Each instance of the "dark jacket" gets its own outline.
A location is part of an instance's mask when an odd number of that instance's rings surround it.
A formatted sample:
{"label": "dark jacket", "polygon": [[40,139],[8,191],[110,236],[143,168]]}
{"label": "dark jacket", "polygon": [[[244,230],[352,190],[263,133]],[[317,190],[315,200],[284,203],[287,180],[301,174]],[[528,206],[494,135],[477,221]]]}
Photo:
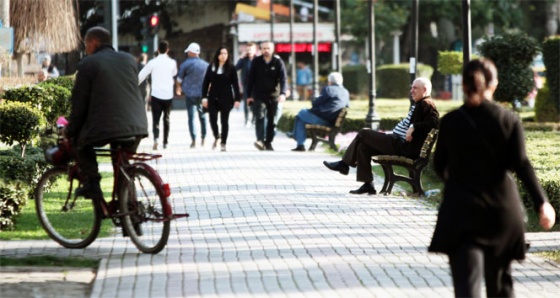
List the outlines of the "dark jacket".
{"label": "dark jacket", "polygon": [[280,57],[274,54],[270,62],[266,63],[262,55],[253,59],[250,70],[247,85],[247,97],[252,97],[259,100],[275,100],[278,96],[286,94],[287,80],[286,72],[284,64]]}
{"label": "dark jacket", "polygon": [[412,134],[412,142],[396,142],[397,150],[399,154],[413,159],[418,157],[422,146],[429,132],[434,128],[438,128],[439,122],[439,114],[433,102],[430,98],[424,98],[415,103],[416,106],[409,122],[414,125],[414,130]]}
{"label": "dark jacket", "polygon": [[342,86],[336,85],[332,84],[334,85],[327,86],[322,90],[320,96],[316,98],[312,101],[312,107],[309,111],[322,119],[327,121],[333,126],[339,114],[341,109],[349,106],[349,92]]}
{"label": "dark jacket", "polygon": [[239,59],[235,66],[236,71],[237,70],[241,70],[241,82],[244,89],[244,93],[246,93],[247,85],[248,78],[252,62],[252,60],[248,57],[244,57],[240,59]]}
{"label": "dark jacket", "polygon": [[103,46],[93,54],[86,57],[79,63],[75,83],[72,92],[71,103],[72,107],[66,132],[69,137],[76,140],[79,145],[94,144],[102,143],[119,137],[138,136],[148,136],[148,127],[144,100],[141,96],[138,86],[137,64],[134,58],[128,54],[116,52],[111,46]]}
{"label": "dark jacket", "polygon": [[434,234],[428,251],[450,253],[463,241],[472,241],[492,248],[494,256],[504,256],[511,259],[523,259],[525,251],[523,211],[516,184],[509,171],[514,171],[525,185],[537,211],[547,199],[543,190],[539,184],[533,169],[526,155],[522,125],[517,116],[513,113],[486,99],[479,107],[469,108],[464,107],[446,114],[442,119],[434,157],[434,167],[436,172],[445,182],[443,197]]}
{"label": "dark jacket", "polygon": [[208,99],[208,104],[211,105],[218,104],[222,107],[227,107],[231,109],[233,107],[234,101],[240,101],[240,93],[237,72],[231,64],[224,73],[218,75],[216,67],[212,64],[210,64],[207,69],[205,75],[202,86],[202,97]]}

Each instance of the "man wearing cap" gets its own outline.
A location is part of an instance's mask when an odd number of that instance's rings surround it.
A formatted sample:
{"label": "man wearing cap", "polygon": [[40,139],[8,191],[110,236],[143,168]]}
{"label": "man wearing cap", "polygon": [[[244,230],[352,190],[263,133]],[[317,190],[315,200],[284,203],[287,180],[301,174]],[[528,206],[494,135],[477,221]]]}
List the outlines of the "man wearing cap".
{"label": "man wearing cap", "polygon": [[153,150],[158,150],[159,124],[162,112],[164,115],[164,124],[163,147],[165,150],[168,145],[168,141],[170,126],[170,116],[173,94],[174,77],[177,75],[177,62],[167,55],[169,48],[169,43],[163,39],[159,44],[158,49],[159,56],[149,61],[143,69],[138,73],[138,86],[146,79],[148,75],[151,75],[151,99],[153,133],[154,141]]}
{"label": "man wearing cap", "polygon": [[189,44],[189,45],[185,51],[187,54],[187,58],[180,66],[177,77],[176,90],[176,95],[181,95],[181,91],[185,94],[188,117],[188,124],[192,142],[190,148],[196,148],[196,138],[197,136],[194,122],[195,110],[198,112],[198,117],[200,122],[201,138],[200,146],[204,146],[204,142],[206,134],[206,115],[203,111],[201,103],[202,97],[202,86],[206,70],[208,67],[208,63],[199,57],[200,51],[200,45],[194,42]]}
{"label": "man wearing cap", "polygon": [[47,75],[46,79],[51,78],[55,78],[59,77],[59,72],[56,66],[52,65],[51,63],[51,59],[50,55],[46,55],[43,57],[42,64],[42,69],[46,70],[48,74]]}

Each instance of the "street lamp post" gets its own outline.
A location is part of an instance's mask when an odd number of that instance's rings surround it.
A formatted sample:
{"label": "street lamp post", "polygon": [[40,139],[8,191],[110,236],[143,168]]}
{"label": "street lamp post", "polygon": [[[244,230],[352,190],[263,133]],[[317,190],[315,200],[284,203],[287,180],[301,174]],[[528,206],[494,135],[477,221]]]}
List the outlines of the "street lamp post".
{"label": "street lamp post", "polygon": [[319,56],[317,34],[318,12],[318,0],[314,0],[313,11],[313,47],[312,51],[313,57],[313,98],[317,97],[319,94],[319,70],[318,72],[319,64]]}
{"label": "street lamp post", "polygon": [[273,6],[273,0],[270,0],[270,40],[273,44],[274,42],[274,22],[275,16]]}
{"label": "street lamp post", "polygon": [[470,0],[462,0],[462,6],[463,38],[463,67],[465,67],[471,58],[471,21],[470,4]]}
{"label": "street lamp post", "polygon": [[336,9],[335,16],[335,47],[333,47],[333,51],[335,51],[335,63],[336,63],[335,67],[332,68],[338,72],[342,72],[341,57],[340,36],[341,32],[340,27],[340,0],[335,0],[335,11]]}
{"label": "street lamp post", "polygon": [[380,120],[375,111],[376,86],[375,79],[375,31],[374,0],[369,0],[369,6],[368,13],[370,14],[368,19],[369,31],[368,42],[369,40],[368,49],[369,59],[368,63],[369,79],[369,106],[368,113],[365,119],[365,123],[366,127],[376,130],[378,129],[379,123]]}
{"label": "street lamp post", "polygon": [[294,96],[296,89],[296,58],[294,42],[293,35],[294,11],[294,5],[293,0],[290,0],[290,47],[291,67],[290,71],[291,75],[291,96],[292,100],[294,100]]}

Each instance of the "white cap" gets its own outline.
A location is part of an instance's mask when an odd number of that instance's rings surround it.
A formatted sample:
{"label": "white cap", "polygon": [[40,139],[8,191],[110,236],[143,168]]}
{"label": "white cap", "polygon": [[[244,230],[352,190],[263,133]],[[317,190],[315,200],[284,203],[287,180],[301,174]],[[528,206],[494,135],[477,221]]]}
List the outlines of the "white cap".
{"label": "white cap", "polygon": [[196,54],[200,54],[200,48],[199,44],[193,42],[192,44],[191,42],[185,51],[186,52],[191,52]]}

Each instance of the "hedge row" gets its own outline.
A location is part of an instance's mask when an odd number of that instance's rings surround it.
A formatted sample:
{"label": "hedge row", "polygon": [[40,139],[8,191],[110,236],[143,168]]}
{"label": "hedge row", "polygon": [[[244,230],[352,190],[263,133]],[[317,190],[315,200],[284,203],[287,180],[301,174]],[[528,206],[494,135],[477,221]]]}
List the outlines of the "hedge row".
{"label": "hedge row", "polygon": [[[36,85],[7,89],[0,97],[0,122],[2,126],[0,133],[0,142],[10,145],[20,143],[9,150],[0,150],[0,230],[13,229],[18,213],[32,195],[38,179],[42,172],[46,169],[47,165],[44,159],[43,148],[54,145],[54,141],[46,132],[52,129],[58,116],[70,114],[70,105],[69,98],[71,94],[70,89],[73,85],[73,77],[62,77],[55,79],[51,79]],[[33,142],[38,136],[42,148],[32,147],[25,149],[27,145]]]}

